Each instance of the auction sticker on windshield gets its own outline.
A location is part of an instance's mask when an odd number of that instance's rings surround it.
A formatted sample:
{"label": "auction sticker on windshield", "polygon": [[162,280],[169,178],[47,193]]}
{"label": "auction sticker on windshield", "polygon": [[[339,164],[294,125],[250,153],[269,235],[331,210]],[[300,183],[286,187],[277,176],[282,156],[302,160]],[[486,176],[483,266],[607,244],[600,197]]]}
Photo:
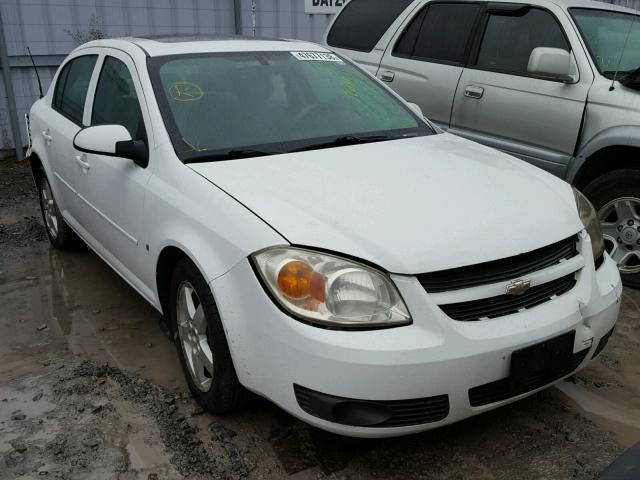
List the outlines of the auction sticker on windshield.
{"label": "auction sticker on windshield", "polygon": [[306,61],[322,61],[339,62],[343,61],[336,55],[331,53],[319,52],[290,52],[296,59]]}

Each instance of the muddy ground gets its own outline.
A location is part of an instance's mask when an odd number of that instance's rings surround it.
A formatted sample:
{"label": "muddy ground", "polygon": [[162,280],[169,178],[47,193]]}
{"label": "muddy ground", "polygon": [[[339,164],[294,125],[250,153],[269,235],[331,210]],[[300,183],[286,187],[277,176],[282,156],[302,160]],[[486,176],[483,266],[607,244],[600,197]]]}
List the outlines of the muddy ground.
{"label": "muddy ground", "polygon": [[640,292],[625,290],[620,323],[603,355],[573,379],[515,404],[439,430],[403,438],[383,440],[353,440],[323,433],[298,422],[268,402],[257,398],[244,412],[223,418],[203,413],[188,395],[175,349],[158,327],[159,315],[90,251],[67,253],[50,249],[41,225],[35,193],[26,165],[4,160],[0,164],[0,479],[27,478],[102,479],[354,479],[593,479],[627,448],[640,440]]}

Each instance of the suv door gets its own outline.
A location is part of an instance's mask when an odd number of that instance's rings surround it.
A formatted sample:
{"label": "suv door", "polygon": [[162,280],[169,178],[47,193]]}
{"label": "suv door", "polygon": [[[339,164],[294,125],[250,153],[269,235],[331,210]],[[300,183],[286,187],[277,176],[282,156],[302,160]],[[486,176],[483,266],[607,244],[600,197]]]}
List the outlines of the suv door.
{"label": "suv door", "polygon": [[[577,57],[581,61],[583,52],[573,50],[571,45],[580,45],[574,36],[571,44],[567,36],[575,34],[567,22],[565,29],[559,19],[569,21],[559,8],[557,15],[546,9],[523,4],[490,4],[484,16],[481,32],[476,50],[461,77],[454,102],[450,131],[506,151],[562,177],[575,149],[593,75],[588,65],[575,62]],[[560,48],[572,53],[575,82],[569,83],[536,77],[527,72],[531,51],[537,47]]]}
{"label": "suv door", "polygon": [[375,76],[385,48],[391,37],[411,9],[416,7],[407,8],[416,0],[350,0],[336,17],[327,30],[324,42],[335,51],[349,57]]}
{"label": "suv door", "polygon": [[429,3],[408,19],[392,40],[381,61],[378,77],[387,83],[406,100],[418,104],[428,118],[443,127],[448,127],[456,88],[469,52],[471,37],[481,10],[481,5],[477,3]]}
{"label": "suv door", "polygon": [[[143,212],[146,186],[151,174],[149,169],[138,166],[130,159],[87,153],[75,152],[83,166],[78,178],[78,192],[81,200],[80,219],[82,226],[90,236],[93,248],[142,292],[148,292],[139,279],[146,253],[143,226]],[[88,101],[91,106],[89,111],[90,125],[113,124],[123,125],[129,132],[133,140],[142,139],[148,144],[147,134],[150,118],[145,103],[138,100],[144,96],[134,63],[127,54],[114,50],[108,50],[99,63],[100,72],[94,91],[90,93]]]}
{"label": "suv door", "polygon": [[44,129],[36,134],[44,136],[45,144],[50,150],[47,154],[54,178],[49,179],[58,195],[57,202],[64,217],[73,221],[77,214],[76,175],[78,171],[78,166],[74,158],[73,139],[78,131],[82,128],[87,93],[98,56],[97,54],[76,56],[65,63],[56,79],[51,105],[51,109],[44,120]]}

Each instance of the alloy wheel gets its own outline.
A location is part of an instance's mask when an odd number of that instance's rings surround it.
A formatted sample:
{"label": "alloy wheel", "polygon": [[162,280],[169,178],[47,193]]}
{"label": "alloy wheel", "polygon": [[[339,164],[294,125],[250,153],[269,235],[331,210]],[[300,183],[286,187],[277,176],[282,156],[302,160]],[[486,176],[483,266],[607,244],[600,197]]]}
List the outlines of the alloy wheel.
{"label": "alloy wheel", "polygon": [[59,212],[48,181],[46,177],[41,179],[41,206],[45,223],[50,235],[54,239],[58,238],[59,228],[59,221],[58,212]]}
{"label": "alloy wheel", "polygon": [[634,274],[640,272],[640,199],[632,197],[623,197],[614,199],[603,206],[598,213],[607,252],[618,265],[620,272],[624,274]]}
{"label": "alloy wheel", "polygon": [[185,281],[178,286],[176,307],[177,311],[177,323],[179,338],[191,378],[195,386],[202,392],[206,392],[211,388],[213,373],[213,356],[207,333],[207,322],[202,305],[194,288],[189,282]]}

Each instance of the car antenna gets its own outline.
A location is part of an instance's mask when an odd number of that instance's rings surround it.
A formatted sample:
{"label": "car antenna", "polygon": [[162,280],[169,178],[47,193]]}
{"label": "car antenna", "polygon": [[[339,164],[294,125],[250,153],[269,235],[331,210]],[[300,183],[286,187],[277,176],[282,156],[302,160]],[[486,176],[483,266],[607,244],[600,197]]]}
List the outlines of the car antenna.
{"label": "car antenna", "polygon": [[623,58],[625,51],[635,23],[637,15],[633,14],[633,18],[626,37],[625,42],[623,46],[616,70],[613,77],[611,85],[609,91],[615,90],[615,84]]}
{"label": "car antenna", "polygon": [[38,98],[43,98],[43,92],[42,88],[41,81],[34,59],[32,55],[29,47],[27,45],[27,49],[33,66],[35,71],[38,83],[40,97]]}

